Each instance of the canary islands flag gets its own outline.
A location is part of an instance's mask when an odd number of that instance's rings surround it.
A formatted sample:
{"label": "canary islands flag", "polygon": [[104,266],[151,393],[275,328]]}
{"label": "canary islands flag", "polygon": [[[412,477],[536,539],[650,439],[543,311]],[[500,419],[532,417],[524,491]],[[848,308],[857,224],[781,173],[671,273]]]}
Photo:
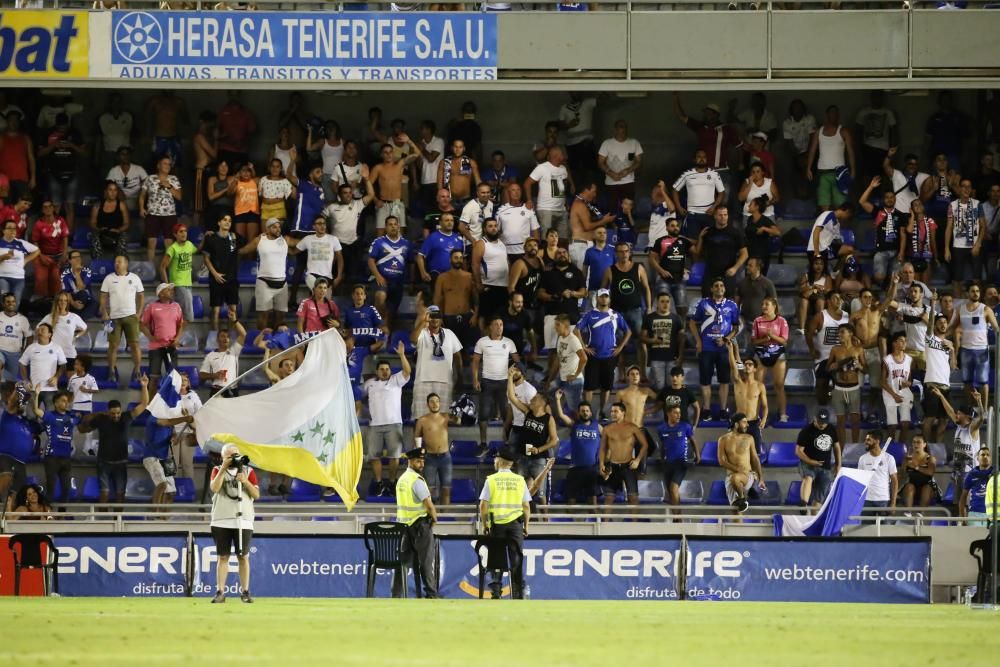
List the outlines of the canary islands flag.
{"label": "canary islands flag", "polygon": [[364,457],[361,431],[357,419],[346,360],[346,347],[338,331],[331,329],[311,340],[300,368],[277,384],[254,394],[232,398],[214,396],[195,416],[195,426],[200,445],[216,449],[227,443],[235,443],[256,467],[334,489],[350,510],[358,499],[357,488]]}

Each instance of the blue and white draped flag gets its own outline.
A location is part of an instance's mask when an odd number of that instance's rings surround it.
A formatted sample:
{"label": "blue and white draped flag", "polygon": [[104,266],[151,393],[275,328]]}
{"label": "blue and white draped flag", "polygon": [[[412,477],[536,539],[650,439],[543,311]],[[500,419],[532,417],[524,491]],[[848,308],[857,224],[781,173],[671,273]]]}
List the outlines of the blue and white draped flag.
{"label": "blue and white draped flag", "polygon": [[182,382],[182,377],[175,368],[162,380],[156,394],[149,402],[147,409],[154,418],[163,419],[177,417],[176,407],[182,398],[180,393]]}
{"label": "blue and white draped flag", "polygon": [[873,472],[847,468],[842,468],[834,481],[828,496],[816,515],[812,516],[788,515],[774,514],[775,537],[799,536],[826,537],[839,535],[844,526],[848,524],[850,516],[859,516],[863,508],[868,488]]}

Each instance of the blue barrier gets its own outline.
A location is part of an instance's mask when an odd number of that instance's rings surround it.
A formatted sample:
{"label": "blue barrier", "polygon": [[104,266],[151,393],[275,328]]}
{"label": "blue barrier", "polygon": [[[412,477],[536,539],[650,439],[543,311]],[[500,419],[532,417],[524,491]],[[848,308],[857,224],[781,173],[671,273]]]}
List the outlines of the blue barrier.
{"label": "blue barrier", "polygon": [[[930,601],[930,538],[874,539],[687,538],[685,554],[680,536],[596,537],[548,536],[525,541],[524,573],[534,599],[679,599],[682,587],[688,599],[778,601],[912,603]],[[211,596],[215,585],[215,546],[210,536],[204,534],[110,535],[75,535],[55,536],[60,555],[60,590],[68,596],[183,596],[190,589],[195,596]],[[256,535],[251,544],[252,589],[260,597],[364,597],[367,572],[367,554],[360,535]],[[447,598],[478,598],[478,576],[473,536],[443,536],[440,541],[440,593]],[[378,595],[387,597],[392,576],[386,570],[377,576]],[[233,557],[227,593],[236,594],[236,564]]]}

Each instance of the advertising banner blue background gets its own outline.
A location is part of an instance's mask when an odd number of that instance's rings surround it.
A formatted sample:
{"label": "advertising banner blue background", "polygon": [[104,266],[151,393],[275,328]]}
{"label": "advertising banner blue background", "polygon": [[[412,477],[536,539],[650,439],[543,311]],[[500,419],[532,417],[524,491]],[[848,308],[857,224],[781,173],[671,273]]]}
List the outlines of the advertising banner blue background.
{"label": "advertising banner blue background", "polygon": [[[687,541],[686,582],[688,599],[778,601],[911,603],[930,601],[930,540],[843,540],[717,539],[692,537]],[[525,574],[533,599],[678,599],[681,540],[675,537],[602,538],[557,537],[531,538],[525,545]],[[60,589],[63,594],[85,596],[183,596],[188,548],[186,535],[68,535],[55,537],[60,553]],[[300,536],[258,535],[253,538],[251,553],[251,589],[262,597],[364,597],[366,588],[367,554],[361,536]],[[478,570],[473,537],[441,539],[441,594],[457,599],[478,597]],[[214,543],[209,535],[194,535],[192,591],[206,597],[214,592],[216,568]],[[376,577],[377,596],[389,596],[392,576],[387,570]],[[237,593],[236,559],[232,557],[227,594]],[[505,594],[509,589],[509,578],[504,580]]]}
{"label": "advertising banner blue background", "polygon": [[823,539],[811,540],[775,540],[690,538],[687,589],[690,598],[759,601],[921,603],[930,602],[930,541],[844,540]]}
{"label": "advertising banner blue background", "polygon": [[168,12],[114,11],[112,16],[111,75],[122,78],[215,79],[357,79],[361,80],[398,79],[495,79],[497,60],[496,16],[486,13],[248,12]]}
{"label": "advertising banner blue background", "polygon": [[55,535],[54,540],[59,552],[59,593],[68,596],[124,596],[128,597],[157,596],[183,596],[185,592],[185,563],[187,555],[187,535],[183,534],[167,536],[159,535],[68,535]]}

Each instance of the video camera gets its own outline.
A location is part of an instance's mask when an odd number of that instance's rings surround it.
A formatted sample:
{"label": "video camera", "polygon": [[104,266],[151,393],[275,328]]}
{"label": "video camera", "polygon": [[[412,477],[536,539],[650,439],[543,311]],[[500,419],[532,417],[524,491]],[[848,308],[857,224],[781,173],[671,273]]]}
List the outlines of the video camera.
{"label": "video camera", "polygon": [[239,469],[250,464],[250,458],[246,455],[237,455],[235,456],[229,457],[227,467],[231,468]]}

